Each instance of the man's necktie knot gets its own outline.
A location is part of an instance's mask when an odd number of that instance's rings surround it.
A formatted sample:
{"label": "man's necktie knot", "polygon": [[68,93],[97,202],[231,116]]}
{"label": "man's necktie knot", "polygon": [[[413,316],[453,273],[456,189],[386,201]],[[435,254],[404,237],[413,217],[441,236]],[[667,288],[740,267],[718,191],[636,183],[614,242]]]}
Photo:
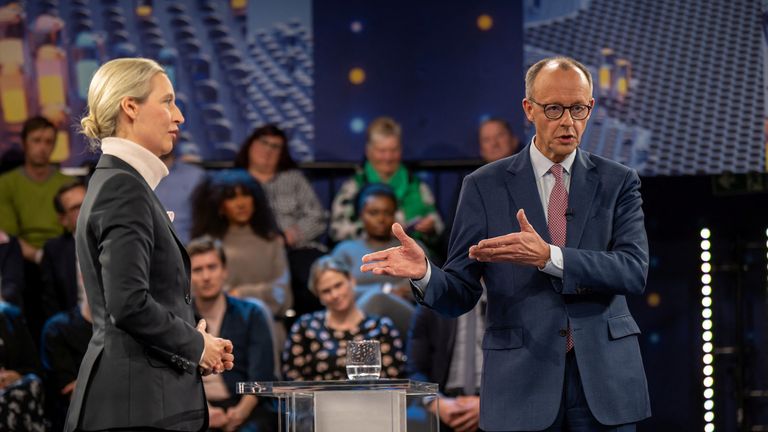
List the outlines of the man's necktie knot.
{"label": "man's necktie knot", "polygon": [[553,174],[556,180],[556,182],[558,182],[562,181],[562,177],[563,169],[562,165],[558,163],[552,165],[549,171]]}

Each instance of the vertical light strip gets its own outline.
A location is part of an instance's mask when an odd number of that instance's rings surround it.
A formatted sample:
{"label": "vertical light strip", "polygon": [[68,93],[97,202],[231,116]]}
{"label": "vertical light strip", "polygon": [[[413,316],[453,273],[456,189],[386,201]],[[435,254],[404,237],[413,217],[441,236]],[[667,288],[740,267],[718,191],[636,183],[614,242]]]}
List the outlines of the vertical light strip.
{"label": "vertical light strip", "polygon": [[715,431],[714,418],[714,383],[713,374],[714,370],[713,341],[713,321],[712,317],[713,303],[711,281],[712,283],[711,268],[711,231],[707,228],[703,228],[700,232],[701,265],[702,321],[702,364],[704,407],[704,432],[711,432]]}

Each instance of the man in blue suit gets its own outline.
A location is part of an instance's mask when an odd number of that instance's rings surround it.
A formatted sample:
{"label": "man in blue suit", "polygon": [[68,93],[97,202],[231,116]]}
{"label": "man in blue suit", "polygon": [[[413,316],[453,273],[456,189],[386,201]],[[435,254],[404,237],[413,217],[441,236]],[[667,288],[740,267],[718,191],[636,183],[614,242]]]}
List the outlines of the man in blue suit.
{"label": "man in blue suit", "polygon": [[487,288],[487,323],[483,341],[483,368],[480,428],[486,431],[633,431],[636,423],[650,415],[650,403],[637,337],[640,331],[628,309],[625,295],[644,292],[649,256],[636,171],[577,148],[594,104],[591,75],[584,66],[571,58],[555,57],[535,63],[526,73],[526,97],[522,103],[527,119],[533,123],[537,132],[530,145],[516,155],[488,164],[465,178],[450,239],[448,259],[442,270],[427,261],[422,250],[396,224],[392,227],[402,246],[364,256],[362,270],[411,278],[420,302],[449,316],[458,316],[473,308],[482,294],[481,277]]}

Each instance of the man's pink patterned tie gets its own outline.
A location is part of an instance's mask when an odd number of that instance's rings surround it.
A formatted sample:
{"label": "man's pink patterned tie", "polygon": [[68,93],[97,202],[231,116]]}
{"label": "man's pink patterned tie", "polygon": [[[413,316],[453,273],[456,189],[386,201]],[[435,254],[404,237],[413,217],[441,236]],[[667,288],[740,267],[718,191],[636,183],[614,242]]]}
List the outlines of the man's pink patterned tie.
{"label": "man's pink patterned tie", "polygon": [[[568,194],[563,181],[563,167],[559,164],[553,164],[549,171],[555,176],[555,184],[550,194],[548,208],[548,227],[552,244],[561,247],[565,247],[567,225],[566,216],[568,205]],[[574,344],[570,326],[570,322],[568,322],[566,341],[566,348],[567,352],[573,349]]]}

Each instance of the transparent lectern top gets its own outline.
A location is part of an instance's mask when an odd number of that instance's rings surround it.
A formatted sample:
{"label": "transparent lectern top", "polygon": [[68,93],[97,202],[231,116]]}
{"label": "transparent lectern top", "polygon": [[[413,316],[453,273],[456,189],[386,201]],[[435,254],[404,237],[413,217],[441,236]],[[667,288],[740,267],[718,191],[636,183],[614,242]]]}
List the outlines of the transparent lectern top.
{"label": "transparent lectern top", "polygon": [[308,393],[320,391],[348,391],[371,390],[404,390],[408,396],[423,396],[436,395],[438,388],[438,384],[415,381],[405,379],[376,379],[372,380],[344,380],[322,381],[286,381],[264,382],[237,382],[237,394],[256,394],[264,396],[285,396],[295,393]]}

